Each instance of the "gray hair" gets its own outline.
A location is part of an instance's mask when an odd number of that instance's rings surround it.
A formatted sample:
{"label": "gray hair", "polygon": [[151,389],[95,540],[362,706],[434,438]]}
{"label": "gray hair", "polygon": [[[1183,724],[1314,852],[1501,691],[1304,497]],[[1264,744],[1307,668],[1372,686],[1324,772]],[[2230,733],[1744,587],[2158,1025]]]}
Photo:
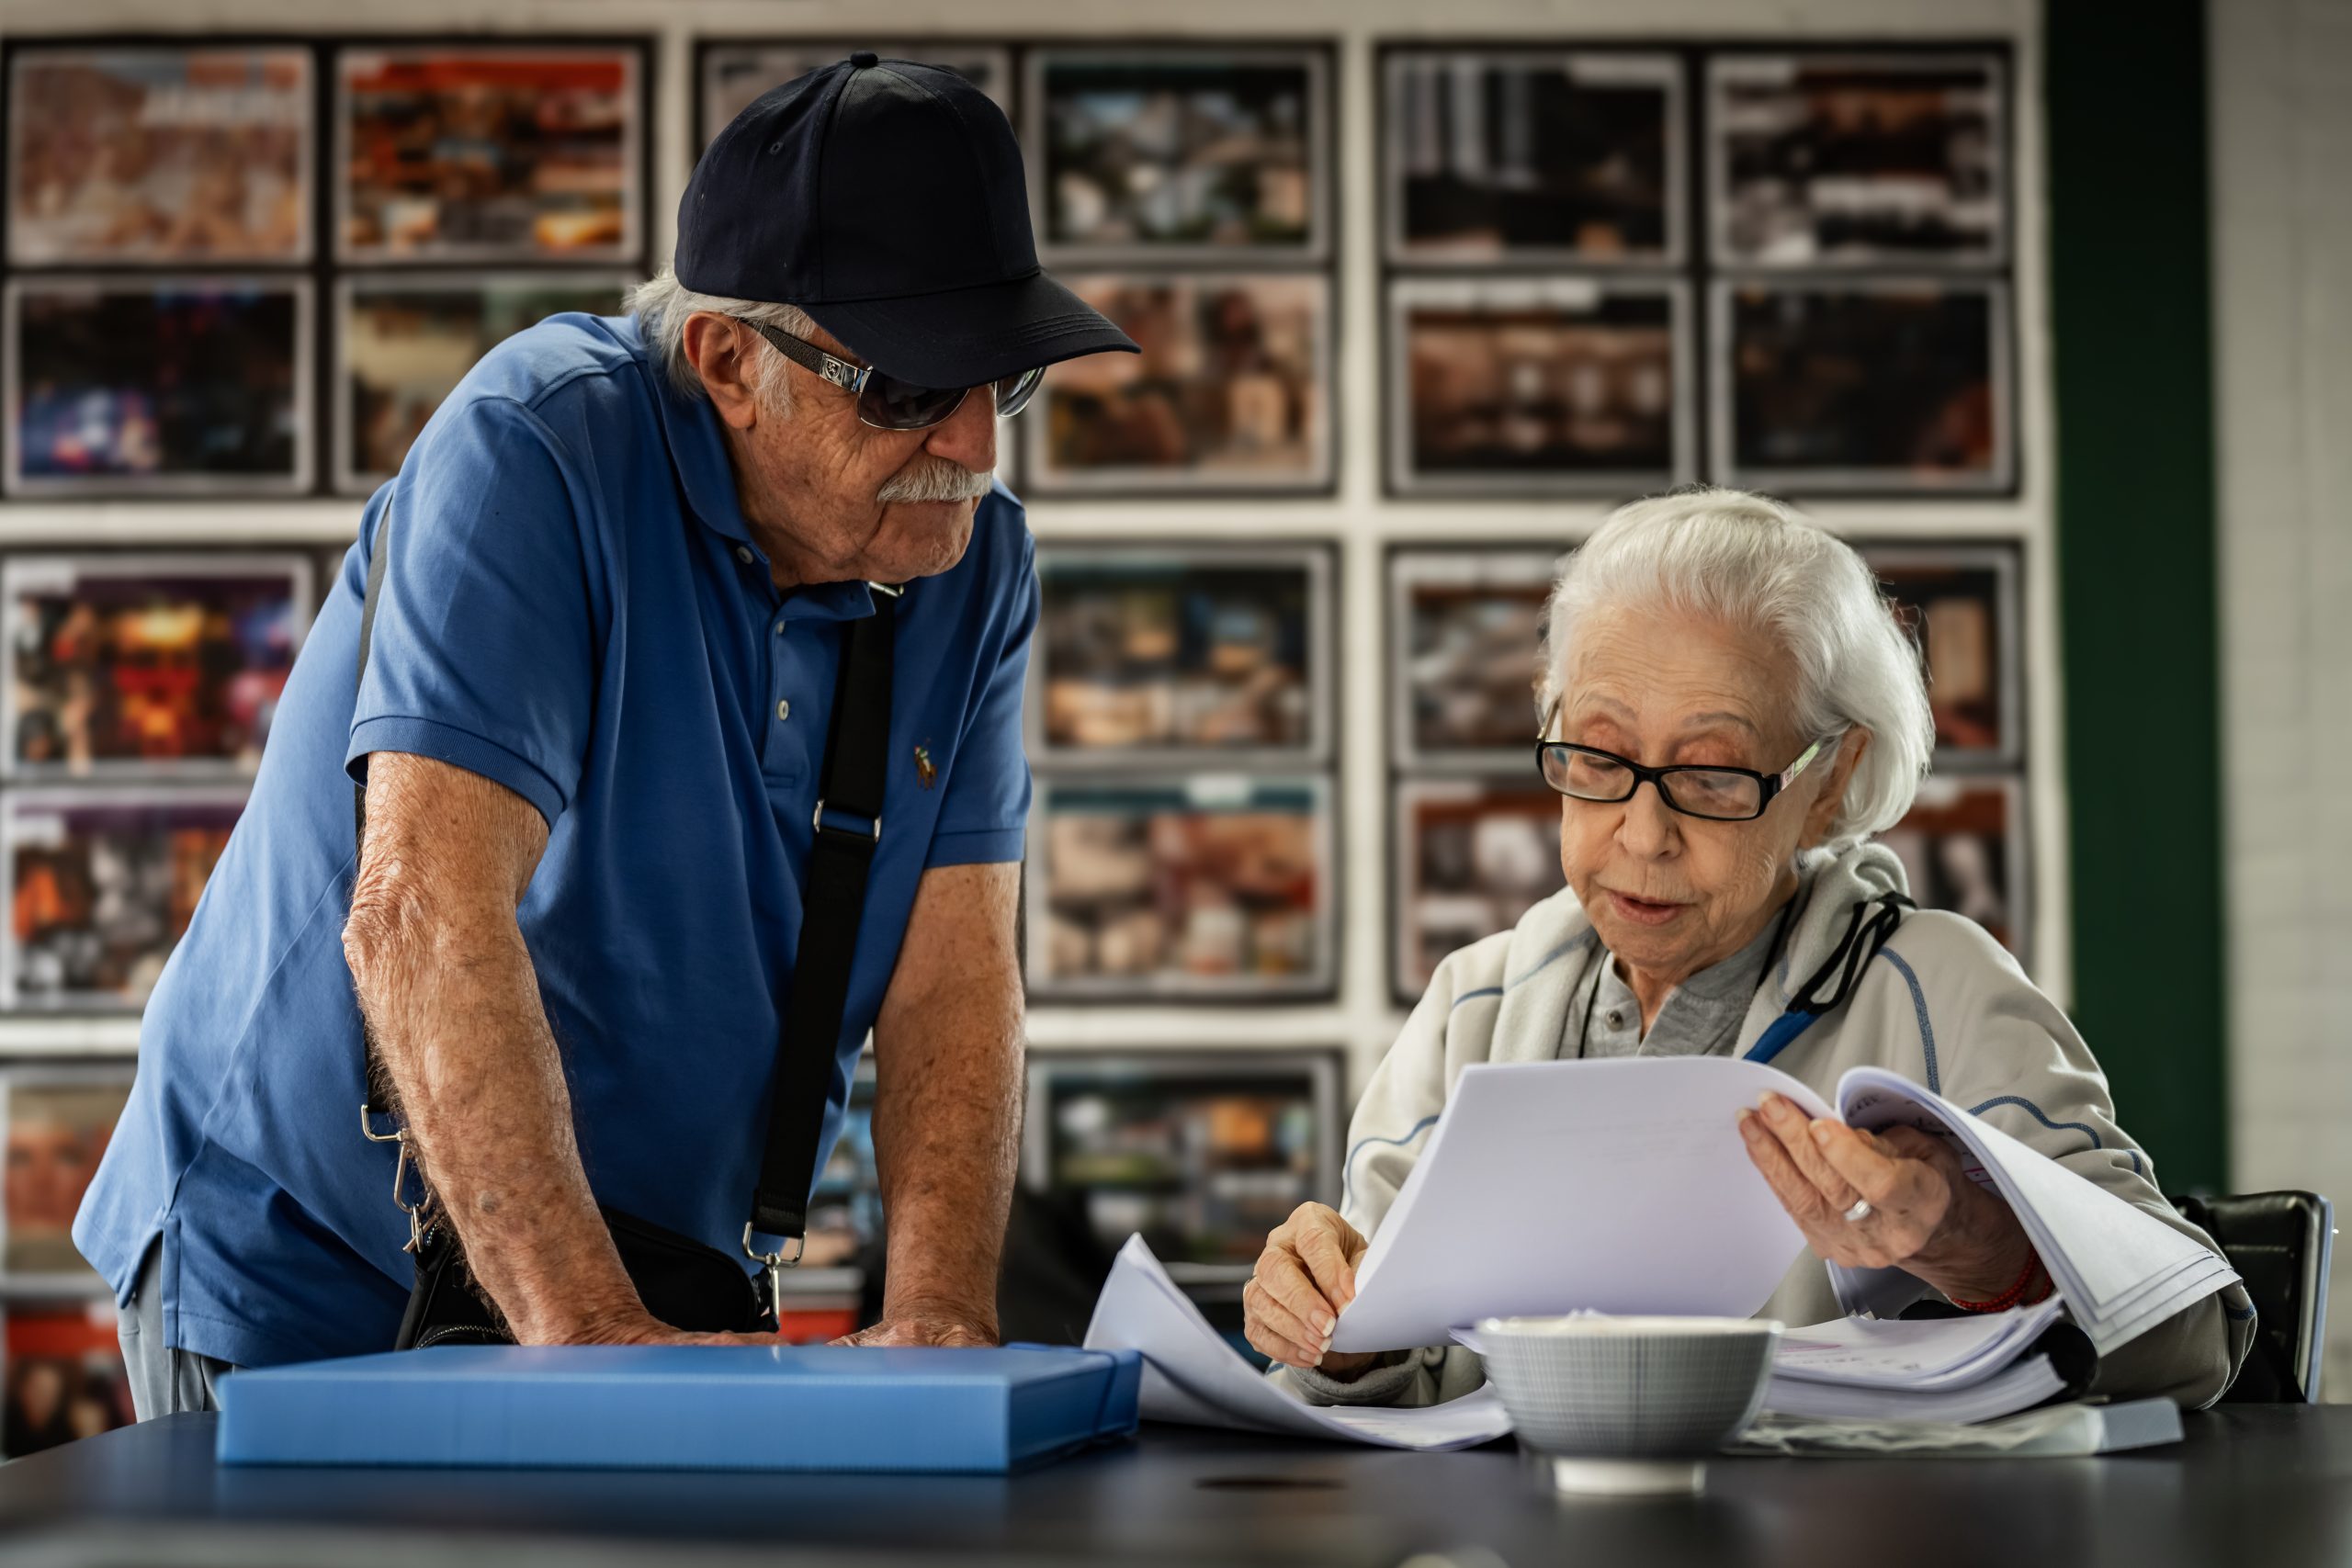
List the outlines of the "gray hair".
{"label": "gray hair", "polygon": [[1565,558],[1546,610],[1540,709],[1546,714],[1562,694],[1569,642],[1577,626],[1599,610],[1643,604],[1698,614],[1767,637],[1787,652],[1798,671],[1792,713],[1802,735],[1817,739],[1857,726],[1872,736],[1827,835],[1832,844],[1856,841],[1894,825],[1908,810],[1933,755],[1934,729],[1920,651],[1860,555],[1815,523],[1778,501],[1734,490],[1695,487],[1622,506],[1578,548]]}
{"label": "gray hair", "polygon": [[[631,289],[626,307],[636,315],[650,354],[677,390],[691,398],[707,395],[700,378],[684,351],[686,321],[696,312],[710,312],[768,324],[802,338],[817,329],[813,321],[797,307],[787,304],[745,300],[698,293],[681,284],[671,266],[665,265],[650,279]],[[757,389],[766,394],[769,376],[775,375],[775,407],[788,409],[787,380],[780,376],[783,356],[763,342],[765,365]]]}

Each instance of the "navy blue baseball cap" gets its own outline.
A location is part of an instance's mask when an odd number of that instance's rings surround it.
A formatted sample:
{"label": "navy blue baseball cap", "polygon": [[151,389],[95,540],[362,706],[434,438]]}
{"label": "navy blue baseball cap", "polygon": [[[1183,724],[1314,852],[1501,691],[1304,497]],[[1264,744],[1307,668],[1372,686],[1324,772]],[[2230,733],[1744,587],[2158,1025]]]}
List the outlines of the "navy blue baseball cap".
{"label": "navy blue baseball cap", "polygon": [[796,305],[870,365],[902,380],[936,388],[976,386],[1058,361],[1102,351],[1139,352],[1124,332],[1043,271],[1036,259],[1020,148],[1002,111],[969,80],[947,69],[861,52],[763,94],[717,135],[700,157],[681,201],[673,269],[682,285],[699,293]]}

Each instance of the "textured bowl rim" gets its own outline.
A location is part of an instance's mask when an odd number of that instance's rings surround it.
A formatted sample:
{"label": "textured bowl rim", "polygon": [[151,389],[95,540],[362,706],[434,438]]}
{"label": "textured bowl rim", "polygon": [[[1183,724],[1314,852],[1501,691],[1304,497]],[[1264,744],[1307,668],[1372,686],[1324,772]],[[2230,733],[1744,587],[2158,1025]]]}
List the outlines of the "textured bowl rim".
{"label": "textured bowl rim", "polygon": [[1579,1314],[1566,1315],[1536,1315],[1485,1318],[1474,1326],[1480,1337],[1535,1338],[1594,1337],[1625,1337],[1637,1336],[1745,1337],[1781,1336],[1786,1326],[1779,1319]]}

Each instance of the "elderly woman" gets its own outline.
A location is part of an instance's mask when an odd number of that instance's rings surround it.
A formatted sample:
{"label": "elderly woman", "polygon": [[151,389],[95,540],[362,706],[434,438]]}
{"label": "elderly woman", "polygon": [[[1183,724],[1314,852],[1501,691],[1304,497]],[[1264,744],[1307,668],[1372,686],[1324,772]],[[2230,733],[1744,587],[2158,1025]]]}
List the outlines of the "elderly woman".
{"label": "elderly woman", "polygon": [[[1248,1335],[1294,1391],[1314,1403],[1427,1404],[1472,1392],[1484,1379],[1476,1357],[1457,1346],[1331,1355],[1329,1335],[1372,1234],[1401,1189],[1461,1070],[1480,1062],[1737,1054],[1768,1060],[1829,1097],[1843,1071],[1868,1063],[1917,1079],[2088,1180],[2207,1243],[2163,1199],[2144,1156],[2117,1124],[2103,1075],[2064,1015],[1978,925],[1952,914],[1913,910],[1896,855],[1870,839],[1905,815],[1934,744],[1919,658],[1857,553],[1777,502],[1738,492],[1698,490],[1622,508],[1566,563],[1550,602],[1539,755],[1544,779],[1562,795],[1561,858],[1568,886],[1501,932],[1448,957],[1362,1099],[1351,1127],[1342,1213],[1309,1203],[1273,1232],[1245,1293]],[[1924,1295],[1982,1311],[2042,1299],[2052,1287],[2024,1230],[1998,1194],[1968,1179],[1946,1142],[1904,1127],[1871,1135],[1769,1097],[1723,1134],[1737,1138],[1810,1243],[1762,1312],[1797,1325],[1842,1314],[1825,1262],[1871,1271],[1869,1306],[1888,1316]],[[2101,1392],[2210,1404],[2233,1377],[2252,1333],[2252,1306],[2234,1285],[2122,1346],[2099,1369]]]}

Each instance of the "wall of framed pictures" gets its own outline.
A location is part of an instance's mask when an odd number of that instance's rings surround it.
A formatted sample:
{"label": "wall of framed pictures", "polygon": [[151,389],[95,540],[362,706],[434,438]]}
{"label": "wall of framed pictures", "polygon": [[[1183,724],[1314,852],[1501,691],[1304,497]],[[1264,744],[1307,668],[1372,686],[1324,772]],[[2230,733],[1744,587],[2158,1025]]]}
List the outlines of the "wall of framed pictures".
{"label": "wall of framed pictures", "polygon": [[558,310],[605,311],[669,250],[675,201],[707,138],[765,88],[860,46],[952,64],[996,97],[1022,135],[1043,257],[1146,350],[1061,367],[999,445],[1036,533],[1044,608],[1028,704],[1036,791],[1026,896],[1032,1036],[1038,1052],[1338,1051],[1344,1104],[1378,1060],[1434,963],[1557,887],[1556,808],[1531,766],[1536,616],[1556,558],[1622,499],[1699,479],[1783,492],[1864,547],[1920,631],[1935,677],[1939,780],[1891,840],[1928,899],[1980,918],[2063,998],[2069,962],[2055,654],[2037,35],[2032,0],[1802,0],[1774,9],[1769,36],[1738,0],[1596,0],[1569,17],[1504,0],[1456,0],[1441,17],[1398,0],[1155,7],[903,0],[886,32],[853,0],[609,0],[592,10],[520,0],[485,31],[479,6],[416,0],[393,33],[325,34],[298,0],[220,0],[190,38],[167,0],[26,0],[0,41],[7,90],[0,247],[0,870],[14,917],[0,943],[0,1054],[36,1074],[130,1056],[138,1005],[218,854],[308,618],[339,570],[360,509],[469,364],[513,332]]}

